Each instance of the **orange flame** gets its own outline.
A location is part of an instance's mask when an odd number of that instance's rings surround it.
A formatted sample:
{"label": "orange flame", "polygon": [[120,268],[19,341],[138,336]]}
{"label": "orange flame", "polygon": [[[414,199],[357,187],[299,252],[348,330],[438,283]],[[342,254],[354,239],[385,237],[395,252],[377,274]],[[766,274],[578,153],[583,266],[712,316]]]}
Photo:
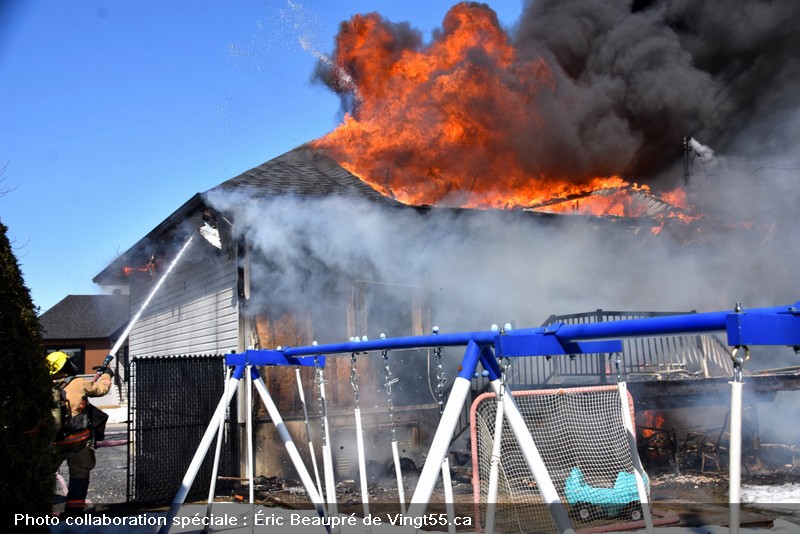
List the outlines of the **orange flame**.
{"label": "orange flame", "polygon": [[151,276],[155,274],[156,270],[156,265],[152,261],[144,266],[136,267],[126,265],[122,267],[123,274],[127,277],[131,275],[132,273],[137,272],[150,274]]}
{"label": "orange flame", "polygon": [[640,412],[640,418],[642,425],[642,437],[649,438],[655,434],[656,429],[663,429],[665,421],[664,416],[651,410]]}
{"label": "orange flame", "polygon": [[[566,176],[556,168],[544,168],[522,148],[522,138],[529,147],[531,127],[536,128],[539,150],[547,150],[547,133],[541,111],[533,103],[538,94],[555,92],[557,82],[550,65],[542,58],[520,59],[492,9],[480,3],[459,3],[446,14],[442,29],[429,46],[410,46],[397,35],[396,28],[376,14],[357,15],[340,26],[329,84],[336,90],[355,98],[353,110],[335,130],[311,144],[326,151],[341,165],[380,192],[406,204],[490,208],[525,208],[559,213],[574,212],[600,215],[643,216],[635,198],[652,195],[646,186],[631,185],[618,176]],[[674,191],[670,197],[662,196],[660,202],[671,207],[686,208],[686,196]],[[670,216],[671,210],[663,210],[662,216]]]}

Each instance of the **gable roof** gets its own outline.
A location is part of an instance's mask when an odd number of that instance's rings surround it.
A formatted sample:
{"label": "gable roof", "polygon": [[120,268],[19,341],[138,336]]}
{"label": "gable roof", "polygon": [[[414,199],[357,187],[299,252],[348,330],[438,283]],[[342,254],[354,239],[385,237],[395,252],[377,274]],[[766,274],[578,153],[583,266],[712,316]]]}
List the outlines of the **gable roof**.
{"label": "gable roof", "polygon": [[91,339],[110,338],[119,330],[126,325],[130,318],[129,296],[125,295],[69,295],[63,299],[39,317],[43,339]]}
{"label": "gable roof", "polygon": [[208,192],[230,190],[236,188],[246,189],[248,193],[255,198],[261,198],[269,196],[292,195],[311,197],[326,197],[334,195],[357,197],[393,205],[403,205],[397,201],[385,196],[345,169],[318,149],[303,145],[222,183]]}
{"label": "gable roof", "polygon": [[[407,207],[403,204],[382,194],[342,167],[322,151],[306,145],[302,145],[222,183],[203,193],[197,193],[93,278],[96,284],[112,284],[127,283],[121,269],[126,265],[144,264],[160,246],[170,246],[171,236],[178,227],[193,218],[201,219],[199,215],[210,208],[205,199],[207,193],[224,191],[241,190],[256,200],[273,196],[327,197],[336,195],[365,199],[390,206]],[[224,214],[228,217],[235,218],[235,214]]]}

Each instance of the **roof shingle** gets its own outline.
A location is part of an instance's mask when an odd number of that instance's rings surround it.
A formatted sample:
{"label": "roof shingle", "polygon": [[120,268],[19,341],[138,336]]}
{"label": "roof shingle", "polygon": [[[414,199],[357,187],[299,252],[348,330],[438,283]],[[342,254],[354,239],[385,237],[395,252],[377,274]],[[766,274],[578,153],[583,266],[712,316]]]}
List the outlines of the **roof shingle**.
{"label": "roof shingle", "polygon": [[365,198],[369,200],[399,205],[397,201],[385,196],[342,167],[319,150],[305,146],[301,146],[220,184],[208,192],[241,188],[246,190],[254,197],[260,197],[284,195],[296,195],[302,197],[324,197],[339,195]]}
{"label": "roof shingle", "polygon": [[125,295],[69,295],[63,299],[39,317],[43,339],[88,339],[109,338],[127,323],[130,317],[129,297]]}

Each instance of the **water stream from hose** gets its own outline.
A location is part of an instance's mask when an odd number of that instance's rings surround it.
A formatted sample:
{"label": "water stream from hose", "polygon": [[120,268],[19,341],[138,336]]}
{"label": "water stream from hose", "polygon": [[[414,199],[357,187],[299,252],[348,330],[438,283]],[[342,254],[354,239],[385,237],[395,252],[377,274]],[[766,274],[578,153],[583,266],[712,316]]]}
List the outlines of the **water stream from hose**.
{"label": "water stream from hose", "polygon": [[179,261],[194,239],[191,235],[187,241],[169,265],[165,272],[158,281],[129,323],[109,353],[111,355],[115,355],[127,338],[134,325],[136,324],[140,317],[171,272]]}

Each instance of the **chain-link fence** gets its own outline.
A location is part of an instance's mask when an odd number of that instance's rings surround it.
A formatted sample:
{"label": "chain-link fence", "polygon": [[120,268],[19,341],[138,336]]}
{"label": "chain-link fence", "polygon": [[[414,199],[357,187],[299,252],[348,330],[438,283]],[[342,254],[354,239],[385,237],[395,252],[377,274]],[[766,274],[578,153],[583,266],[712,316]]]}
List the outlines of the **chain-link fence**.
{"label": "chain-link fence", "polygon": [[[176,493],[214,412],[224,394],[224,356],[181,355],[161,357],[132,357],[130,361],[129,416],[129,435],[128,502],[169,502]],[[231,408],[227,412],[218,474],[224,479],[237,477],[239,473],[236,410]],[[211,479],[214,453],[207,455],[187,498],[206,498]],[[231,406],[235,407],[235,396]]]}

